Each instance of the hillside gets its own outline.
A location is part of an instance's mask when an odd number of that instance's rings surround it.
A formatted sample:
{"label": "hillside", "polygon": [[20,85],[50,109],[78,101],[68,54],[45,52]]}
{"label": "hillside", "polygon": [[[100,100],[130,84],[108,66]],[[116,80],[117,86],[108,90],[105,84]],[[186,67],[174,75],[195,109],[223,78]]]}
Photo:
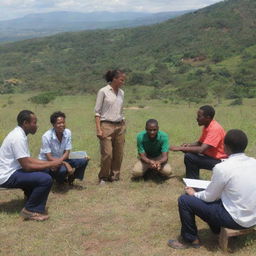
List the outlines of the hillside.
{"label": "hillside", "polygon": [[0,47],[0,77],[2,85],[2,92],[24,90],[61,90],[65,92],[94,92],[103,83],[102,74],[109,68],[122,67],[128,74],[129,80],[127,84],[132,85],[141,84],[155,87],[155,92],[148,96],[152,98],[159,97],[174,100],[178,98],[189,101],[196,101],[208,96],[214,96],[220,101],[221,97],[227,96],[231,98],[242,97],[255,97],[256,93],[255,74],[254,70],[256,62],[256,0],[229,0],[211,6],[156,25],[134,28],[66,33],[40,39],[29,40],[5,45]]}
{"label": "hillside", "polygon": [[131,12],[93,12],[89,13],[69,12],[66,11],[60,12],[40,13],[27,15],[21,18],[3,21],[0,21],[0,42],[8,42],[52,35],[63,32],[100,29],[109,29],[131,27],[154,24],[168,20],[168,19],[176,17],[192,11],[193,10],[188,10],[184,11],[155,13]]}

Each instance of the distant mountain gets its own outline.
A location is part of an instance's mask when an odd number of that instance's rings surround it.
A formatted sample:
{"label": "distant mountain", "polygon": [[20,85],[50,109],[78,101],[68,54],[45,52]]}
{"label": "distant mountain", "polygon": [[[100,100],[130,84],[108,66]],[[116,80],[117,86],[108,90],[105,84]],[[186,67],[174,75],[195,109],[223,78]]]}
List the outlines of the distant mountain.
{"label": "distant mountain", "polygon": [[179,16],[192,11],[191,9],[186,11],[156,13],[130,12],[111,13],[113,12],[94,12],[90,13],[68,12],[56,12],[27,15],[21,18],[4,21],[0,21],[0,41],[15,41],[37,37],[41,37],[58,33],[64,32],[85,30],[102,29],[107,29],[131,27],[154,24]]}
{"label": "distant mountain", "polygon": [[256,97],[256,0],[227,0],[208,7],[155,25],[111,30],[102,30],[64,33],[44,38],[40,38],[5,44],[0,47],[0,93],[13,91],[36,90],[55,90],[67,93],[82,92],[95,92],[99,86],[102,86],[102,75],[106,70],[119,67],[127,71],[128,85],[146,85],[156,88],[151,98],[158,97],[172,99],[177,96],[187,99],[199,100],[209,95],[219,95],[224,93],[230,97]]}

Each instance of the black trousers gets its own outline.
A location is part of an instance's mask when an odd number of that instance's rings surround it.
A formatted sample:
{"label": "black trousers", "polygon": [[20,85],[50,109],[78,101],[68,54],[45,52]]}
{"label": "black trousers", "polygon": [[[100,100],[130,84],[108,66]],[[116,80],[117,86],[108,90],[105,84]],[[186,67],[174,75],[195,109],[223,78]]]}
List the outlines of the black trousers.
{"label": "black trousers", "polygon": [[221,160],[210,157],[205,155],[193,153],[186,153],[184,157],[184,163],[186,167],[186,178],[197,179],[199,179],[199,170],[202,169],[212,170],[215,165],[221,162]]}
{"label": "black trousers", "polygon": [[196,224],[195,220],[195,216],[197,216],[207,223],[212,231],[217,234],[220,233],[221,227],[225,227],[233,229],[245,229],[235,222],[230,215],[226,210],[223,205],[221,200],[215,201],[209,203],[190,195],[185,194],[180,196],[178,200],[179,212],[181,223],[181,235],[186,242],[192,242],[198,239],[198,233]]}

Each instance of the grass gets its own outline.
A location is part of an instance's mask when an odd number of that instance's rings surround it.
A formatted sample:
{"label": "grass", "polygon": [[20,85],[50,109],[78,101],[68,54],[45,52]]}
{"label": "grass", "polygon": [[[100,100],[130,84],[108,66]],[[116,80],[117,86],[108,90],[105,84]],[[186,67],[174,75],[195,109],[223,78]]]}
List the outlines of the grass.
{"label": "grass", "polygon": [[[135,182],[130,181],[130,171],[136,160],[136,134],[144,128],[145,121],[150,118],[155,118],[159,120],[160,128],[170,135],[171,144],[178,144],[197,140],[201,130],[195,122],[196,111],[200,105],[175,105],[158,101],[146,101],[141,99],[132,107],[144,104],[145,108],[127,108],[125,112],[127,123],[127,128],[125,152],[120,182],[101,187],[97,186],[97,176],[99,169],[99,147],[95,132],[93,109],[95,97],[91,96],[67,96],[59,97],[46,107],[34,105],[26,100],[32,95],[23,94],[10,96],[0,96],[0,100],[2,107],[0,114],[0,142],[8,132],[16,126],[16,115],[22,109],[30,109],[36,113],[38,117],[39,131],[33,136],[29,136],[31,154],[36,157],[39,151],[42,134],[50,127],[49,116],[53,111],[61,110],[67,114],[67,126],[71,129],[73,136],[73,150],[85,150],[92,158],[86,171],[86,177],[84,181],[76,183],[87,187],[82,190],[72,189],[64,193],[60,193],[53,189],[49,197],[48,203],[50,220],[44,223],[30,222],[25,222],[20,219],[18,214],[23,206],[23,195],[21,190],[10,190],[0,191],[0,255],[6,256],[81,255],[140,255],[144,256],[191,255],[222,255],[217,244],[217,236],[213,235],[205,223],[198,219],[199,234],[204,245],[200,250],[191,249],[183,251],[175,251],[167,246],[167,239],[178,237],[180,225],[177,207],[177,199],[183,192],[183,185],[181,179],[184,173],[183,153],[170,153],[170,161],[174,174],[173,178],[160,184],[157,179]],[[256,157],[255,122],[256,117],[254,100],[248,100],[241,106],[228,107],[228,102],[216,108],[216,118],[226,129],[235,128],[243,129],[249,137],[248,155]],[[256,246],[253,242],[256,236],[244,236],[230,242],[234,255],[255,255]],[[210,171],[202,171],[202,178],[210,178]],[[8,104],[11,99],[12,103]]]}

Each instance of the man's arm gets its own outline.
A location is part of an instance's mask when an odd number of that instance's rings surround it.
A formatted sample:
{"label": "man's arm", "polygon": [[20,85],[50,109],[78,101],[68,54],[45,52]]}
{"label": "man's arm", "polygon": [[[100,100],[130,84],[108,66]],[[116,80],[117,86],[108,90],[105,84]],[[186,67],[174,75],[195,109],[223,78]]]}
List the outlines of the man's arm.
{"label": "man's arm", "polygon": [[206,189],[206,190],[198,192],[197,192],[193,195],[206,202],[212,202],[217,200],[221,198],[221,195],[224,189],[225,185],[226,182],[222,171],[217,168],[216,169],[216,165],[213,169],[213,174],[211,180],[211,182]]}
{"label": "man's arm", "polygon": [[57,159],[61,159],[63,161],[69,158],[69,156],[70,150],[65,150],[61,158],[54,158],[51,153],[47,153],[45,154],[48,161],[52,161]]}
{"label": "man's arm", "polygon": [[62,163],[63,162],[62,159],[55,159],[51,161],[45,161],[30,157],[19,158],[18,160],[22,168],[23,169],[27,171],[39,171],[48,168],[54,168],[59,167]]}
{"label": "man's arm", "polygon": [[171,146],[170,149],[172,151],[181,151],[185,153],[189,152],[194,153],[202,153],[211,147],[210,145],[202,143],[201,146],[198,142],[198,145],[194,145],[190,144],[188,144],[192,146],[185,146],[187,145],[183,146],[184,145],[180,146]]}

